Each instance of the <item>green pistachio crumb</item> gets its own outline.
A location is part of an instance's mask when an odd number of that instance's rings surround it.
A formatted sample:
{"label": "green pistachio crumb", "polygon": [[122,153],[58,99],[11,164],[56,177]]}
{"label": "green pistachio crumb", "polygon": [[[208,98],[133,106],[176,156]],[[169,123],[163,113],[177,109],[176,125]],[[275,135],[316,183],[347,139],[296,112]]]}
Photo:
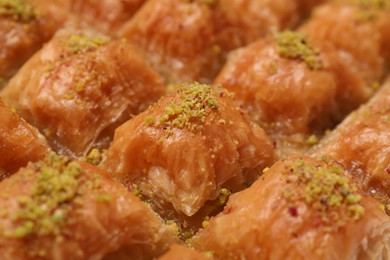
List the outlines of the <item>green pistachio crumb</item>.
{"label": "green pistachio crumb", "polygon": [[97,196],[97,200],[99,201],[108,202],[112,201],[113,198],[112,195],[108,194],[100,194]]}
{"label": "green pistachio crumb", "polygon": [[306,141],[307,144],[310,145],[314,145],[318,143],[318,139],[316,135],[311,135]]}
{"label": "green pistachio crumb", "polygon": [[23,22],[28,22],[35,18],[37,16],[32,6],[31,5],[29,0],[0,0],[0,16],[2,16],[11,17],[13,20]]}
{"label": "green pistachio crumb", "polygon": [[43,161],[34,164],[34,172],[29,174],[33,174],[33,184],[28,195],[19,196],[16,200],[18,203],[18,209],[13,213],[12,218],[16,225],[14,229],[5,233],[6,236],[20,238],[28,236],[33,234],[38,235],[60,235],[62,227],[71,211],[70,202],[80,195],[79,182],[83,170],[77,162],[71,162],[66,158],[51,154]]}
{"label": "green pistachio crumb", "polygon": [[85,51],[90,51],[94,50],[100,46],[105,45],[109,40],[108,38],[102,37],[89,37],[85,35],[80,35],[74,34],[67,38],[66,43],[70,51],[74,53],[77,53]]}
{"label": "green pistachio crumb", "polygon": [[374,20],[379,16],[380,12],[385,10],[389,10],[390,6],[390,1],[388,0],[352,0],[348,1],[359,6],[359,10],[357,11],[355,16],[358,21],[370,21]]}
{"label": "green pistachio crumb", "polygon": [[209,224],[209,217],[207,217],[203,220],[202,225],[202,227],[205,228],[207,228]]}
{"label": "green pistachio crumb", "polygon": [[323,68],[323,62],[319,59],[318,55],[318,51],[317,51],[310,47],[306,41],[306,37],[304,34],[287,30],[283,32],[276,34],[276,40],[279,47],[279,54],[283,57],[295,59],[299,59],[305,62],[309,68],[315,70]]}
{"label": "green pistachio crumb", "polygon": [[152,125],[156,122],[155,121],[154,117],[150,116],[147,116],[149,117],[146,117],[145,122],[147,125]]}
{"label": "green pistachio crumb", "polygon": [[176,92],[179,97],[178,102],[172,102],[167,105],[164,112],[159,119],[158,124],[163,126],[165,130],[171,133],[173,128],[187,129],[192,131],[202,129],[206,116],[213,110],[218,108],[216,100],[211,86],[197,83],[192,84],[187,84],[180,87]]}
{"label": "green pistachio crumb", "polygon": [[[308,205],[312,207],[319,213],[324,224],[328,225],[332,224],[342,226],[348,218],[354,220],[359,220],[364,213],[364,209],[361,204],[362,198],[358,191],[356,185],[351,182],[343,171],[338,167],[326,165],[307,165],[303,160],[297,160],[289,164],[286,173],[288,183],[294,183],[301,188],[288,188],[282,191],[281,196],[291,203],[297,203],[302,200]],[[344,210],[345,214],[340,213]]]}
{"label": "green pistachio crumb", "polygon": [[75,90],[76,88],[76,92],[82,92],[84,89],[84,85],[81,83],[77,83],[76,86]]}
{"label": "green pistachio crumb", "polygon": [[371,8],[379,10],[384,10],[390,7],[390,1],[388,0],[352,0],[352,2],[362,7],[363,8]]}
{"label": "green pistachio crumb", "polygon": [[91,164],[96,166],[97,164],[98,166],[102,159],[102,156],[99,150],[100,149],[95,148],[94,149],[93,148],[87,156],[86,155],[85,161]]}
{"label": "green pistachio crumb", "polygon": [[209,258],[212,258],[214,255],[215,254],[211,251],[205,251],[204,250],[203,255]]}
{"label": "green pistachio crumb", "polygon": [[218,197],[219,202],[221,205],[225,205],[227,202],[231,193],[228,189],[224,188],[223,187],[220,191],[220,193]]}

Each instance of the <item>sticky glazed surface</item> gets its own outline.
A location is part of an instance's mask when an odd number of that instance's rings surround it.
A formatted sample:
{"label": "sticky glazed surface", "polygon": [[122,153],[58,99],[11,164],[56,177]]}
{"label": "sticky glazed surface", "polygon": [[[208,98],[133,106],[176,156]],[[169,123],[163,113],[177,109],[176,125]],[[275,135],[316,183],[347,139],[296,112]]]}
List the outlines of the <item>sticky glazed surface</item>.
{"label": "sticky glazed surface", "polygon": [[61,24],[62,18],[65,14],[62,11],[55,8],[50,4],[44,4],[43,1],[35,0],[1,0],[0,3],[0,89],[5,85],[10,77],[14,75],[21,65],[41,47],[43,43],[49,40]]}
{"label": "sticky glazed surface", "polygon": [[[279,31],[288,28],[294,28],[302,18],[303,4],[298,0],[289,1],[277,0],[267,0],[263,1],[249,0],[218,0],[213,6],[213,12],[215,13],[214,20],[216,28],[217,41],[222,50],[229,51],[249,44],[271,33]],[[319,1],[311,1],[314,2],[321,2]]]}
{"label": "sticky glazed surface", "polygon": [[390,82],[388,79],[386,83],[382,88],[373,98],[371,101],[352,114],[333,132],[320,143],[311,150],[314,157],[325,157],[329,160],[333,160],[340,164],[349,171],[356,182],[364,191],[376,198],[382,203],[388,214],[390,214],[390,152],[389,148],[390,138]]}
{"label": "sticky glazed surface", "polygon": [[163,253],[167,249],[169,244],[178,241],[174,229],[164,224],[145,204],[114,181],[103,171],[95,167],[51,154],[44,160],[22,169],[10,178],[0,183],[1,194],[0,203],[2,210],[1,219],[0,254],[4,260],[13,259],[121,259],[120,257],[127,259],[148,259]]}
{"label": "sticky glazed surface", "polygon": [[[283,40],[292,41],[296,38],[303,39],[303,36],[297,33],[286,31],[277,36],[260,40],[233,54],[215,81],[215,85],[220,85],[234,93],[238,103],[248,109],[251,118],[264,127],[268,134],[274,137],[281,154],[288,153],[292,150],[298,150],[306,146],[306,139],[312,134],[318,133],[332,125],[336,110],[335,102],[336,90],[336,82],[334,76],[325,68],[312,68],[302,59],[293,59],[281,53],[283,46]],[[313,58],[321,65],[326,62],[326,56],[313,54]],[[309,43],[301,46],[308,49],[312,48]]]}
{"label": "sticky glazed surface", "polygon": [[234,106],[233,100],[224,90],[204,85],[194,84],[184,86],[174,93],[164,98],[143,113],[124,124],[116,130],[114,140],[108,151],[104,167],[111,172],[115,178],[128,185],[136,185],[143,194],[171,203],[176,210],[190,216],[194,214],[203,206],[206,201],[215,199],[222,188],[237,190],[244,188],[265,167],[271,164],[275,158],[273,148],[263,130],[249,121],[244,111]]}
{"label": "sticky glazed surface", "polygon": [[139,49],[146,59],[152,64],[155,69],[161,73],[168,83],[185,83],[196,81],[203,83],[210,83],[221,68],[229,51],[246,45],[269,33],[295,26],[303,17],[304,10],[309,9],[323,1],[311,1],[310,6],[302,1],[288,1],[226,0],[203,1],[199,0],[192,1],[184,0],[170,0],[164,1],[154,0],[146,3],[134,17],[123,26],[118,35],[127,39]]}
{"label": "sticky glazed surface", "polygon": [[229,201],[223,212],[209,221],[205,229],[201,230],[189,243],[197,249],[211,251],[216,259],[365,259],[386,259],[389,255],[390,223],[385,213],[378,207],[380,204],[357,189],[355,185],[341,169],[336,166],[308,158],[298,157],[290,157],[276,163],[257,181],[249,188],[231,196]]}
{"label": "sticky glazed surface", "polygon": [[119,1],[105,0],[96,1],[92,0],[54,0],[50,2],[57,7],[65,11],[69,14],[66,21],[73,26],[94,28],[100,31],[111,35],[115,33],[123,23],[130,19],[143,4],[146,0],[123,0]]}
{"label": "sticky glazed surface", "polygon": [[153,0],[147,2],[143,7],[119,32],[119,36],[128,39],[142,54],[146,59],[165,79],[169,83],[179,83],[190,82],[196,80],[203,82],[208,81],[216,74],[219,53],[218,49],[215,45],[212,16],[212,11],[207,3],[201,3],[201,1],[171,0],[163,1]]}
{"label": "sticky glazed surface", "polygon": [[165,259],[327,259],[386,260],[390,258],[389,182],[390,178],[389,120],[390,82],[382,85],[390,70],[390,0],[84,0],[0,0],[0,96],[4,103],[0,103],[0,260],[134,260]]}
{"label": "sticky glazed surface", "polygon": [[[374,1],[367,5],[361,4],[357,4],[364,1],[348,1],[341,3],[329,3],[314,9],[311,19],[300,28],[301,32],[308,34],[315,45],[320,50],[330,57],[328,67],[336,76],[338,83],[338,95],[337,97],[342,116],[355,109],[362,103],[367,101],[375,92],[382,81],[385,74],[385,69],[384,65],[388,58],[386,53],[389,39],[388,32],[390,29],[390,12],[376,6]],[[336,16],[332,14],[339,14]]]}
{"label": "sticky glazed surface", "polygon": [[38,131],[29,125],[15,113],[5,106],[0,98],[0,159],[0,181],[19,170],[19,168],[26,166],[29,161],[34,162],[44,158],[44,156],[50,151],[44,139],[39,135]]}
{"label": "sticky glazed surface", "polygon": [[265,39],[261,39],[233,53],[215,80],[215,84],[219,84],[236,94],[238,102],[248,110],[253,119],[263,126],[276,142],[279,153],[283,155],[303,152],[321,138],[326,129],[332,129],[349,113],[370,98],[379,87],[387,71],[388,56],[384,47],[388,40],[389,13],[385,3],[383,5],[369,2],[363,4],[348,2],[327,3],[315,9],[311,17],[296,31],[283,31]]}
{"label": "sticky glazed surface", "polygon": [[126,41],[118,40],[111,41],[104,36],[86,32],[70,31],[63,31],[31,59],[23,67],[2,92],[2,96],[7,104],[15,108],[18,113],[43,133],[55,151],[74,156],[83,156],[94,146],[101,148],[107,147],[112,138],[115,127],[129,119],[132,115],[137,114],[159,98],[165,90],[162,80],[137,54],[134,50]]}

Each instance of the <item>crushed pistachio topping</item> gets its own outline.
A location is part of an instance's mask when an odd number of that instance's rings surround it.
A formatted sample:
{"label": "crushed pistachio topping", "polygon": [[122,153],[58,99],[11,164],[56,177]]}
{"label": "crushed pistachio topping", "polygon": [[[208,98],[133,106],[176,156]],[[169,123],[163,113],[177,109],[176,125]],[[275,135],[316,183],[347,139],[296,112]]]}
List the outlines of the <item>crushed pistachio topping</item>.
{"label": "crushed pistachio topping", "polygon": [[210,218],[208,216],[206,217],[205,218],[202,222],[202,226],[203,228],[207,228],[208,227]]}
{"label": "crushed pistachio topping", "polygon": [[279,47],[279,54],[283,57],[295,59],[299,59],[305,62],[309,68],[314,70],[323,68],[323,64],[318,56],[318,52],[309,46],[306,40],[306,36],[304,34],[287,30],[283,32],[276,34],[275,38]]}
{"label": "crushed pistachio topping", "polygon": [[85,157],[85,161],[93,165],[99,165],[102,159],[102,156],[99,150],[100,149],[95,148],[91,150],[89,154]]}
{"label": "crushed pistachio topping", "polygon": [[10,17],[14,20],[16,21],[27,22],[35,18],[36,14],[34,10],[29,1],[30,0],[0,0],[0,16],[6,16]]}
{"label": "crushed pistachio topping", "polygon": [[357,11],[356,16],[357,20],[362,21],[370,21],[376,19],[381,11],[388,10],[390,9],[390,1],[388,0],[351,0],[350,2],[359,6],[361,10]]}
{"label": "crushed pistachio topping", "polygon": [[286,171],[288,183],[296,183],[301,185],[302,189],[293,189],[289,188],[282,191],[282,196],[292,204],[290,208],[295,209],[294,205],[299,201],[303,201],[308,205],[315,209],[319,213],[324,224],[329,225],[333,223],[336,226],[341,226],[345,224],[345,220],[350,219],[355,220],[359,220],[364,213],[364,209],[361,203],[361,199],[356,186],[352,184],[341,168],[333,166],[324,165],[318,166],[307,164],[302,160],[297,160],[289,164]]}
{"label": "crushed pistachio topping", "polygon": [[390,1],[388,0],[352,0],[353,3],[357,4],[362,7],[367,8],[372,8],[378,10],[384,10],[390,7]]}
{"label": "crushed pistachio topping", "polygon": [[215,254],[211,251],[204,251],[203,254],[205,257],[212,258],[214,255]]}
{"label": "crushed pistachio topping", "polygon": [[86,97],[89,91],[94,90],[92,91],[98,90],[107,83],[108,79],[107,75],[100,72],[97,68],[98,61],[95,60],[96,55],[93,51],[99,46],[105,42],[103,38],[89,38],[85,36],[75,35],[71,35],[66,42],[65,42],[70,49],[70,53],[65,53],[58,61],[49,63],[45,69],[46,75],[45,73],[46,80],[57,74],[53,71],[58,67],[63,66],[64,62],[63,58],[70,54],[82,54],[72,58],[76,61],[73,66],[74,69],[71,82],[73,83],[68,90],[64,94],[64,98],[68,100],[72,100],[76,102],[76,104],[83,104],[88,101]]}
{"label": "crushed pistachio topping", "polygon": [[112,195],[108,194],[100,194],[96,197],[97,199],[97,200],[105,202],[109,202],[113,200],[113,199]]}
{"label": "crushed pistachio topping", "polygon": [[104,45],[108,43],[109,39],[105,37],[89,37],[85,35],[79,35],[76,34],[72,35],[66,39],[66,43],[68,47],[71,52],[76,53],[87,51],[91,51],[94,50],[100,46]]}
{"label": "crushed pistachio topping", "polygon": [[162,125],[167,130],[171,132],[172,128],[188,129],[192,131],[202,129],[207,115],[213,110],[218,108],[216,100],[213,93],[212,87],[209,85],[196,83],[184,85],[175,92],[179,97],[178,101],[169,103],[165,108],[164,112],[158,120],[156,120],[152,117],[148,117],[146,120],[146,124],[150,125],[154,123],[156,125]]}
{"label": "crushed pistachio topping", "polygon": [[[78,207],[82,204],[82,197],[85,192],[92,189],[98,191],[100,188],[100,179],[98,175],[89,176],[88,178],[80,164],[76,161],[72,161],[66,157],[58,156],[52,153],[43,160],[31,165],[25,169],[24,175],[31,183],[28,193],[15,198],[18,204],[18,208],[14,211],[9,213],[12,220],[15,224],[15,228],[3,231],[5,236],[16,238],[22,238],[33,235],[40,236],[54,235],[57,239],[61,240],[62,230],[64,226],[69,220],[71,212],[76,212]],[[111,195],[104,193],[97,195],[97,200],[105,202],[112,200]]]}
{"label": "crushed pistachio topping", "polygon": [[221,205],[225,205],[227,202],[231,194],[231,191],[227,190],[229,189],[224,188],[223,187],[220,191],[218,198],[218,200]]}
{"label": "crushed pistachio topping", "polygon": [[34,172],[34,182],[29,195],[20,196],[16,199],[19,204],[19,209],[13,214],[13,219],[18,225],[13,231],[9,232],[8,236],[17,238],[27,236],[32,234],[41,235],[51,235],[49,234],[59,235],[62,227],[66,220],[67,216],[71,209],[69,203],[79,195],[80,176],[84,171],[77,162],[70,162],[67,158],[57,156],[52,154],[44,160],[35,164],[36,172]]}
{"label": "crushed pistachio topping", "polygon": [[306,141],[307,144],[310,145],[314,145],[318,143],[318,137],[315,135],[311,135]]}

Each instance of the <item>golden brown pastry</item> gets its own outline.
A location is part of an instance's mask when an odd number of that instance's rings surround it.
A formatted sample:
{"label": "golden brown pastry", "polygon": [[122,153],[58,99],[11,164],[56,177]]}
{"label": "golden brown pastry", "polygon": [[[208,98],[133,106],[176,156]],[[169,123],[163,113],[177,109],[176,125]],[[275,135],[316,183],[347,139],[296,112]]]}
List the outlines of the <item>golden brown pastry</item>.
{"label": "golden brown pastry", "polygon": [[5,106],[0,98],[0,180],[14,173],[19,170],[19,168],[26,166],[28,162],[32,161],[33,162],[44,158],[49,151],[47,144],[35,129],[30,126],[15,113]]}
{"label": "golden brown pastry", "polygon": [[212,256],[209,256],[209,254],[205,253],[204,254],[189,247],[181,245],[173,245],[168,252],[158,259],[161,260],[184,260],[182,259],[189,260],[203,260],[212,259]]}
{"label": "golden brown pastry", "polygon": [[215,85],[220,85],[234,93],[237,101],[247,109],[252,119],[259,123],[275,141],[280,154],[286,154],[298,151],[306,147],[308,138],[312,135],[320,133],[328,127],[332,126],[336,111],[335,98],[337,94],[337,87],[334,75],[323,65],[327,63],[327,57],[317,51],[304,34],[290,31],[285,31],[258,41],[236,52],[229,60],[215,81]]}
{"label": "golden brown pastry", "polygon": [[[311,145],[317,142],[327,128],[331,129],[349,113],[372,96],[385,74],[387,34],[390,29],[390,13],[383,7],[372,6],[376,0],[365,4],[331,2],[316,8],[311,18],[296,32],[286,31],[258,41],[234,53],[215,80],[215,85],[221,85],[236,94],[238,102],[248,110],[253,119],[262,125],[269,135],[273,136],[280,154],[301,153]],[[361,17],[366,13],[376,14],[372,17]]]}
{"label": "golden brown pastry", "polygon": [[64,10],[69,13],[67,22],[73,26],[90,27],[100,31],[111,35],[115,34],[117,29],[125,22],[130,19],[137,10],[141,7],[145,0],[98,0],[100,1],[92,0],[52,0],[51,3]]}
{"label": "golden brown pastry", "polygon": [[152,0],[147,2],[135,16],[123,26],[118,36],[128,39],[140,52],[146,59],[164,78],[169,83],[185,83],[194,81],[207,82],[217,73],[220,52],[217,45],[215,45],[213,25],[213,14],[207,2],[182,0],[168,0],[164,1],[156,0]]}
{"label": "golden brown pastry", "polygon": [[44,160],[34,164],[30,164],[11,177],[0,183],[1,226],[0,239],[0,254],[2,259],[6,260],[49,259],[53,260],[68,259],[151,259],[162,254],[173,243],[177,241],[175,229],[164,224],[151,209],[119,184],[110,179],[106,173],[95,167],[81,162],[73,161],[52,154]]}
{"label": "golden brown pastry", "polygon": [[328,160],[335,161],[347,169],[360,188],[380,201],[386,209],[387,213],[390,214],[390,114],[390,81],[389,79],[379,92],[368,103],[352,114],[334,131],[315,147],[312,152],[315,157],[324,158]]}
{"label": "golden brown pastry", "polygon": [[370,98],[378,87],[384,75],[384,65],[385,61],[389,62],[386,52],[389,52],[388,48],[390,41],[390,9],[386,9],[386,4],[390,6],[390,0],[354,0],[350,1],[332,2],[321,6],[314,9],[312,16],[299,30],[302,32],[309,35],[311,40],[319,50],[329,57],[329,62],[328,67],[336,75],[338,87],[337,99],[340,107],[342,116],[354,109]]}
{"label": "golden brown pastry", "polygon": [[139,191],[142,195],[152,199],[152,203],[162,205],[166,203],[172,204],[175,210],[191,217],[203,207],[207,201],[216,199],[222,190],[238,191],[252,182],[263,168],[270,165],[274,160],[274,150],[263,130],[255,124],[250,122],[244,111],[235,106],[233,100],[228,93],[221,89],[195,83],[182,86],[175,92],[163,98],[157,103],[144,112],[117,128],[112,144],[108,150],[106,160],[103,167],[112,173],[114,177],[132,189]]}
{"label": "golden brown pastry", "polygon": [[[132,19],[123,26],[118,35],[127,39],[136,47],[158,72],[160,72],[168,83],[186,83],[196,81],[203,83],[210,83],[218,72],[224,62],[228,51],[245,45],[270,32],[293,26],[302,18],[302,13],[297,11],[308,8],[307,2],[298,0],[292,1],[276,0],[214,0],[210,1],[196,0],[192,1],[188,0],[151,0],[146,3]],[[322,0],[311,1],[311,5],[319,4]]]}
{"label": "golden brown pastry", "polygon": [[201,230],[189,243],[197,249],[211,251],[216,259],[372,259],[387,259],[390,254],[390,222],[388,217],[379,207],[379,203],[359,190],[342,169],[334,165],[308,158],[298,157],[290,157],[276,163],[257,181],[249,188],[231,196],[227,205],[222,213],[209,221],[205,229]]}
{"label": "golden brown pastry", "polygon": [[220,48],[225,51],[229,51],[246,45],[255,41],[267,35],[272,32],[280,31],[286,28],[293,28],[300,22],[307,12],[311,10],[314,6],[326,1],[327,0],[290,0],[292,1],[279,0],[215,0],[212,5],[214,13],[214,19],[217,41]]}
{"label": "golden brown pastry", "polygon": [[136,52],[126,41],[120,40],[111,41],[106,37],[87,32],[63,31],[28,61],[2,92],[4,102],[15,108],[20,115],[46,135],[48,142],[54,150],[60,153],[75,156],[83,156],[94,146],[101,148],[107,147],[112,138],[114,129],[133,115],[142,111],[159,98],[165,91],[162,79],[138,56]]}
{"label": "golden brown pastry", "polygon": [[8,80],[29,57],[42,46],[44,42],[48,41],[60,25],[62,21],[63,13],[52,6],[52,4],[46,1],[32,0],[0,0],[0,89],[5,85]]}

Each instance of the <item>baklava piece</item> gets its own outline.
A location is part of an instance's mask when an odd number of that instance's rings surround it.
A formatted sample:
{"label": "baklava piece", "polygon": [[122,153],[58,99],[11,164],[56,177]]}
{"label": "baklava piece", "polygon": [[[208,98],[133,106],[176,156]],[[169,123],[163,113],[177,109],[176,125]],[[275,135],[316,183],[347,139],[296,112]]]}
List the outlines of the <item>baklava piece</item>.
{"label": "baklava piece", "polygon": [[93,28],[107,34],[112,35],[116,33],[120,26],[130,19],[143,4],[146,0],[98,0],[100,1],[92,0],[52,0],[51,3],[69,14],[67,20],[68,25],[85,28]]}
{"label": "baklava piece", "polygon": [[346,0],[345,1],[333,2],[326,4],[315,9],[310,19],[299,30],[308,35],[315,46],[322,52],[329,57],[328,67],[335,75],[337,80],[338,90],[337,98],[340,111],[340,119],[366,101],[373,95],[378,88],[385,75],[385,64],[390,62],[387,52],[390,41],[390,9],[387,9],[386,4],[390,4],[389,0],[354,0],[350,1]]}
{"label": "baklava piece", "polygon": [[210,80],[217,72],[220,52],[217,45],[215,45],[213,25],[213,13],[206,1],[170,0],[163,1],[157,0],[152,0],[147,2],[139,12],[128,22],[124,26],[119,33],[119,36],[128,39],[140,52],[151,65],[163,76],[167,83],[182,83],[191,82],[195,80],[202,82],[210,82]]}
{"label": "baklava piece", "polygon": [[246,45],[255,41],[264,36],[289,28],[294,28],[306,15],[313,7],[326,1],[322,0],[293,0],[289,1],[281,0],[265,0],[261,1],[255,0],[215,0],[211,5],[213,9],[216,34],[219,47],[226,52]]}
{"label": "baklava piece", "polygon": [[163,207],[160,211],[164,211],[166,203],[170,204],[177,212],[189,217],[197,213],[208,201],[217,199],[223,193],[226,199],[228,193],[243,189],[249,185],[256,179],[263,168],[272,164],[275,159],[273,146],[262,129],[250,121],[244,111],[236,107],[229,93],[222,89],[196,83],[180,86],[177,91],[163,98],[150,108],[116,129],[113,142],[108,150],[106,160],[103,165],[113,176],[131,189],[150,199],[152,204]]}
{"label": "baklava piece", "polygon": [[[390,29],[390,12],[377,1],[365,1],[361,4],[347,2],[328,3],[316,8],[313,15],[297,32],[287,31],[275,34],[267,39],[262,39],[238,51],[232,56],[215,80],[215,84],[220,85],[235,93],[240,105],[248,109],[253,119],[262,125],[269,135],[273,136],[280,154],[302,153],[320,139],[327,128],[331,129],[349,113],[370,98],[378,88],[386,72],[388,36]],[[362,13],[373,13],[373,17],[361,17]]]}
{"label": "baklava piece", "polygon": [[380,201],[388,214],[390,214],[390,113],[390,81],[389,79],[379,92],[371,99],[369,103],[363,106],[358,110],[354,112],[340,125],[312,150],[313,156],[326,160],[335,161],[347,169],[360,188]]}
{"label": "baklava piece", "polygon": [[[213,0],[209,1],[199,0],[168,0],[164,1],[152,0],[146,3],[133,18],[124,25],[118,35],[127,39],[141,52],[146,59],[165,79],[167,83],[177,84],[196,81],[210,84],[222,66],[229,51],[236,48],[241,47],[271,32],[278,31],[296,25],[302,18],[302,14],[297,11],[307,7],[307,3],[299,0],[290,1],[278,0],[267,1],[251,0]],[[323,1],[311,1],[313,5]]]}
{"label": "baklava piece", "polygon": [[229,201],[223,212],[208,222],[205,229],[201,230],[189,243],[197,249],[210,251],[218,259],[386,259],[390,254],[390,222],[388,217],[380,208],[380,204],[374,199],[360,191],[345,172],[339,167],[309,158],[295,157],[290,157],[276,163],[249,188],[231,196]]}
{"label": "baklava piece", "polygon": [[10,77],[14,75],[21,65],[40,48],[44,43],[50,39],[62,23],[65,14],[46,1],[32,0],[0,0],[0,89],[5,85]]}
{"label": "baklava piece", "polygon": [[126,41],[120,40],[110,41],[107,37],[88,32],[62,31],[41,50],[29,60],[1,93],[5,103],[14,108],[26,121],[35,126],[45,135],[51,147],[59,153],[77,157],[85,155],[92,147],[103,148],[107,147],[112,138],[114,130],[117,126],[126,121],[133,115],[138,114],[160,98],[165,91],[165,87],[162,80],[158,74],[152,70]]}
{"label": "baklava piece", "polygon": [[38,132],[38,131],[29,125],[14,112],[10,109],[6,107],[0,99],[0,180],[1,180],[14,173],[19,170],[19,168],[26,166],[29,161],[34,162],[43,159],[49,151],[49,149],[43,137]]}
{"label": "baklava piece", "polygon": [[297,32],[284,31],[271,37],[262,39],[236,52],[227,63],[215,81],[215,85],[220,85],[234,93],[238,103],[247,109],[252,119],[259,123],[275,141],[280,154],[288,154],[303,150],[314,140],[310,140],[310,136],[319,134],[325,129],[333,124],[336,111],[335,97],[337,92],[337,87],[335,77],[325,66],[327,58],[319,52],[310,43],[305,35]]}
{"label": "baklava piece", "polygon": [[113,180],[103,171],[93,166],[51,154],[44,160],[27,166],[0,184],[1,225],[0,238],[0,254],[3,260],[26,259],[75,259],[151,259],[164,253],[170,245],[178,241],[175,228],[164,224],[148,206]]}

